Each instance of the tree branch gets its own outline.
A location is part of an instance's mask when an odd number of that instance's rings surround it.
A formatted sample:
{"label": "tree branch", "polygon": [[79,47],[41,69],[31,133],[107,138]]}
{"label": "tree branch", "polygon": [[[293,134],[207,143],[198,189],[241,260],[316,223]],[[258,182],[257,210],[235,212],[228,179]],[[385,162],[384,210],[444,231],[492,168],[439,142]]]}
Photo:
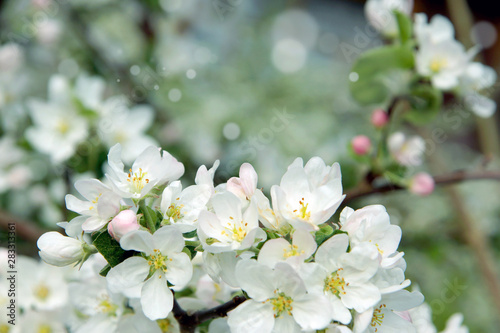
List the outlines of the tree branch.
{"label": "tree branch", "polygon": [[186,311],[181,308],[174,296],[174,305],[172,311],[176,319],[179,323],[181,328],[181,333],[190,333],[194,332],[195,328],[202,323],[208,320],[220,317],[224,317],[227,316],[227,313],[235,308],[248,299],[244,296],[235,296],[229,301],[225,303],[210,309],[197,311],[192,314],[187,313]]}
{"label": "tree branch", "polygon": [[0,226],[2,229],[9,230],[9,223],[14,223],[16,227],[16,236],[33,243],[36,243],[38,239],[44,232],[44,230],[40,229],[35,223],[15,217],[4,211],[0,210]]}
{"label": "tree branch", "polygon": [[[462,181],[477,180],[496,180],[500,181],[500,171],[486,171],[466,172],[468,171],[456,171],[452,173],[433,177],[436,185],[444,185],[457,183]],[[344,199],[344,203],[372,194],[383,193],[404,189],[404,187],[392,184],[389,184],[378,187],[374,187],[367,183],[363,183],[358,186],[346,192],[346,198]]]}

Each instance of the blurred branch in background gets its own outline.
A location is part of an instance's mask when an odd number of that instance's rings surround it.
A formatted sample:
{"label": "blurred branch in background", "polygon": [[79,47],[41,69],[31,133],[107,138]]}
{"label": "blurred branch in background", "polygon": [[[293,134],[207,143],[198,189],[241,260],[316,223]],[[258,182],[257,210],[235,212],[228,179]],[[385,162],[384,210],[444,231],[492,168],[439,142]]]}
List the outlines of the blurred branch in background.
{"label": "blurred branch in background", "polygon": [[[470,36],[474,21],[474,19],[466,0],[446,0],[447,6],[451,20],[455,26],[457,38],[460,41],[468,48],[473,46]],[[500,139],[497,126],[498,126],[497,115],[495,114],[490,118],[486,119],[475,116],[478,129],[478,139],[482,150],[485,155],[491,155],[500,156]],[[485,62],[480,52],[477,56],[481,62]],[[498,89],[491,94],[494,98],[498,93]]]}
{"label": "blurred branch in background", "polygon": [[[451,186],[445,186],[445,191],[458,218],[459,225],[456,227],[461,233],[464,239],[473,252],[482,276],[491,296],[491,300],[495,307],[499,319],[500,317],[500,282],[495,261],[494,251],[487,236],[478,223],[471,215],[463,196],[455,186],[451,185],[452,181],[447,183]],[[447,169],[446,162],[438,150],[434,154],[430,154],[428,159],[431,170],[438,171],[442,171]],[[426,130],[421,129],[420,133],[425,139],[430,137]],[[494,173],[492,175],[494,179],[498,179]]]}
{"label": "blurred branch in background", "polygon": [[21,219],[10,214],[0,209],[0,225],[3,230],[8,230],[9,226],[9,223],[15,223],[16,227],[16,236],[32,243],[32,244],[36,244],[38,239],[45,231],[38,227],[34,222]]}
{"label": "blurred branch in background", "polygon": [[[470,172],[463,170],[433,177],[436,185],[447,185],[464,182],[464,181],[483,180],[495,180],[500,181],[500,171],[474,171]],[[346,192],[346,197],[343,203],[347,203],[353,200],[372,194],[383,193],[406,189],[406,188],[391,184],[375,187],[370,184],[364,183]]]}

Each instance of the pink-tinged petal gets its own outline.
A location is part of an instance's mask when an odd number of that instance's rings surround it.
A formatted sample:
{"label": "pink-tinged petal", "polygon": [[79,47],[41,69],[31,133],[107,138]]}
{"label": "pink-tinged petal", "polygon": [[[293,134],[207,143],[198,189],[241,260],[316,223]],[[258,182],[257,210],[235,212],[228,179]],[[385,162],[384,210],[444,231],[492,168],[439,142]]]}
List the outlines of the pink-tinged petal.
{"label": "pink-tinged petal", "polygon": [[228,313],[228,323],[233,333],[253,333],[257,332],[262,333],[272,333],[275,320],[272,306],[269,302],[264,303],[251,300],[247,300],[232,311]]}
{"label": "pink-tinged petal", "polygon": [[126,235],[121,238],[120,242],[120,246],[125,250],[133,250],[143,252],[147,255],[152,255],[154,248],[154,243],[153,236],[149,232],[141,230],[137,230]]}
{"label": "pink-tinged petal", "polygon": [[331,305],[327,298],[323,296],[313,295],[305,295],[297,300],[293,300],[293,308],[292,312],[294,320],[305,330],[318,330],[323,329],[331,322]]}
{"label": "pink-tinged petal", "polygon": [[154,242],[154,247],[160,250],[161,253],[168,255],[172,253],[176,253],[181,252],[185,245],[185,242],[181,232],[177,228],[173,226],[164,226],[159,229],[154,233],[152,237]]}
{"label": "pink-tinged petal", "polygon": [[238,282],[242,289],[246,291],[248,295],[257,301],[264,301],[273,295],[275,288],[272,270],[266,266],[258,264],[255,260],[242,260],[237,263],[235,272]]}
{"label": "pink-tinged petal", "polygon": [[166,279],[178,288],[184,287],[190,280],[192,276],[193,272],[193,266],[189,257],[186,253],[182,252],[181,253],[173,254],[169,256],[166,263],[167,269],[165,273]]}
{"label": "pink-tinged petal", "polygon": [[173,296],[172,291],[168,288],[167,281],[164,274],[159,269],[145,283],[142,288],[141,297],[141,304],[143,312],[149,319],[154,320],[166,318],[172,309],[173,307]]}
{"label": "pink-tinged petal", "polygon": [[266,242],[261,249],[259,253],[258,260],[259,263],[267,266],[273,269],[276,263],[285,260],[284,253],[290,249],[290,243],[281,237],[277,239],[273,239]]}
{"label": "pink-tinged petal", "polygon": [[122,291],[136,286],[143,283],[149,273],[150,267],[145,259],[141,257],[135,256],[127,259],[118,265],[112,268],[106,276],[106,280],[110,291],[115,292],[122,292]]}
{"label": "pink-tinged petal", "polygon": [[249,197],[252,196],[257,186],[258,176],[255,170],[251,164],[247,163],[243,163],[240,168],[239,174],[241,182],[241,185],[245,194]]}
{"label": "pink-tinged petal", "polygon": [[341,255],[346,253],[349,242],[349,237],[345,234],[337,234],[332,237],[323,243],[318,249],[314,260],[328,270],[333,271],[338,270],[339,266],[338,262]]}

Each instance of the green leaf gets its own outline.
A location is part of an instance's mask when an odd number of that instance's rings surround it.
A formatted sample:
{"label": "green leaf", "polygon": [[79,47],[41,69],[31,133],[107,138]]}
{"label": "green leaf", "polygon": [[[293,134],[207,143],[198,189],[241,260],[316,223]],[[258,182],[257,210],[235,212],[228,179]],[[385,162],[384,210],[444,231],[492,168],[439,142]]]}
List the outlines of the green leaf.
{"label": "green leaf", "polygon": [[400,40],[403,45],[405,43],[412,38],[412,22],[409,16],[399,11],[395,10],[394,13],[398,25],[399,35]]}
{"label": "green leaf", "polygon": [[413,49],[408,45],[391,45],[370,50],[362,54],[357,60],[352,69],[358,76],[358,81],[350,83],[350,90],[353,98],[357,100],[360,104],[365,105],[380,103],[384,102],[388,96],[388,90],[380,78],[389,71],[395,69],[410,69],[414,67],[414,60]]}
{"label": "green leaf", "polygon": [[442,106],[443,100],[443,95],[440,91],[428,85],[419,85],[411,91],[411,97],[409,100],[411,107],[409,111],[405,113],[405,119],[415,124],[420,125],[425,124],[433,120],[439,112]]}
{"label": "green leaf", "polygon": [[330,225],[326,224],[325,224],[319,228],[321,229],[319,230],[315,233],[315,240],[318,246],[319,246],[331,236],[333,235],[334,231],[334,230]]}
{"label": "green leaf", "polygon": [[124,260],[133,255],[136,251],[126,251],[122,249],[117,241],[111,237],[107,231],[105,231],[96,235],[92,243],[103,256],[107,261],[110,266],[113,267],[124,261]]}

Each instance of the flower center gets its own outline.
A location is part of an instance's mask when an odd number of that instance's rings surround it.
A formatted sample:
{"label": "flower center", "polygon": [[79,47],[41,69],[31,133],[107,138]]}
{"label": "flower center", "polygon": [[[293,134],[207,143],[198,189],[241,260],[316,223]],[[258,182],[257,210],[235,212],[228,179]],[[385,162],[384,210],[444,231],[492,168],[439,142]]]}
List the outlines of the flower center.
{"label": "flower center", "polygon": [[276,297],[270,298],[264,302],[270,301],[269,302],[273,305],[273,311],[275,312],[274,316],[275,318],[280,317],[283,313],[287,313],[288,315],[292,315],[291,312],[293,310],[293,306],[292,305],[293,301],[291,297],[285,295],[285,293],[275,290]]}
{"label": "flower center", "polygon": [[179,205],[171,204],[168,208],[166,214],[166,216],[173,220],[175,222],[183,218],[184,215],[181,213],[181,209],[185,206],[183,205]]}
{"label": "flower center", "polygon": [[440,71],[445,67],[446,67],[448,62],[445,58],[439,57],[435,57],[437,58],[432,59],[430,63],[430,68],[433,73],[436,73]]}
{"label": "flower center", "polygon": [[69,131],[70,127],[68,122],[64,119],[59,119],[56,126],[57,131],[64,135],[65,134]]}
{"label": "flower center", "polygon": [[160,329],[162,333],[166,333],[169,332],[171,327],[173,327],[171,324],[170,320],[165,318],[166,319],[163,319],[157,320],[157,324]]}
{"label": "flower center", "polygon": [[[247,228],[248,223],[244,223],[242,220],[241,222],[237,224],[238,223],[231,224],[233,223],[227,223],[228,227],[225,227],[225,230],[222,231],[221,234],[231,238],[231,239],[235,241],[240,242],[246,237],[247,233],[246,226]],[[230,216],[230,219],[233,220],[234,218]]]}
{"label": "flower center", "polygon": [[0,327],[0,333],[8,333],[10,331],[10,327],[6,324],[1,324]]}
{"label": "flower center", "polygon": [[118,308],[119,307],[111,302],[110,302],[109,298],[106,294],[99,303],[97,307],[97,310],[101,312],[110,316],[116,316],[116,312]]}
{"label": "flower center", "polygon": [[40,284],[34,288],[34,293],[35,297],[42,301],[45,301],[48,297],[50,293],[50,292],[49,288],[46,285]]}
{"label": "flower center", "polygon": [[385,316],[382,312],[382,309],[386,307],[386,305],[385,304],[381,304],[378,308],[374,309],[373,315],[371,323],[371,326],[375,328],[375,330],[373,331],[377,332],[378,330],[377,326],[381,326],[383,322],[383,320]]}
{"label": "flower center", "polygon": [[52,333],[53,331],[50,325],[46,324],[41,324],[38,328],[37,333]]}
{"label": "flower center", "polygon": [[347,286],[350,284],[345,282],[344,278],[340,276],[340,272],[344,269],[340,268],[338,270],[334,272],[329,276],[325,278],[324,283],[324,291],[326,292],[330,292],[338,297],[340,297],[340,293],[342,295],[346,294],[345,290],[345,286]]}
{"label": "flower center", "polygon": [[304,252],[304,250],[300,251],[298,250],[298,246],[296,245],[289,245],[288,250],[287,248],[283,249],[284,253],[283,255],[285,259],[293,256],[297,256],[303,254]]}
{"label": "flower center", "polygon": [[308,206],[308,203],[305,203],[305,201],[303,197],[299,202],[301,208],[297,210],[297,209],[293,211],[298,217],[303,219],[305,220],[309,220],[311,215],[311,212],[307,210]]}
{"label": "flower center", "polygon": [[154,271],[160,269],[164,272],[168,271],[167,270],[166,260],[172,261],[172,259],[170,259],[166,256],[163,256],[159,250],[154,248],[154,252],[151,256],[147,257],[148,261],[148,263]]}
{"label": "flower center", "polygon": [[[99,199],[102,195],[102,193],[98,193],[100,194],[93,200],[92,201],[92,202],[94,205],[98,203]],[[95,207],[93,206],[91,206],[90,205],[89,210],[91,210]]]}
{"label": "flower center", "polygon": [[127,132],[121,131],[117,131],[114,135],[114,141],[117,143],[121,143],[125,142],[128,137],[126,133]]}
{"label": "flower center", "polygon": [[139,172],[136,172],[132,174],[132,169],[129,169],[127,180],[131,185],[132,189],[137,193],[141,191],[148,182],[149,184],[149,179],[145,178],[147,174],[147,172],[143,172],[141,167],[140,169],[139,167]]}

